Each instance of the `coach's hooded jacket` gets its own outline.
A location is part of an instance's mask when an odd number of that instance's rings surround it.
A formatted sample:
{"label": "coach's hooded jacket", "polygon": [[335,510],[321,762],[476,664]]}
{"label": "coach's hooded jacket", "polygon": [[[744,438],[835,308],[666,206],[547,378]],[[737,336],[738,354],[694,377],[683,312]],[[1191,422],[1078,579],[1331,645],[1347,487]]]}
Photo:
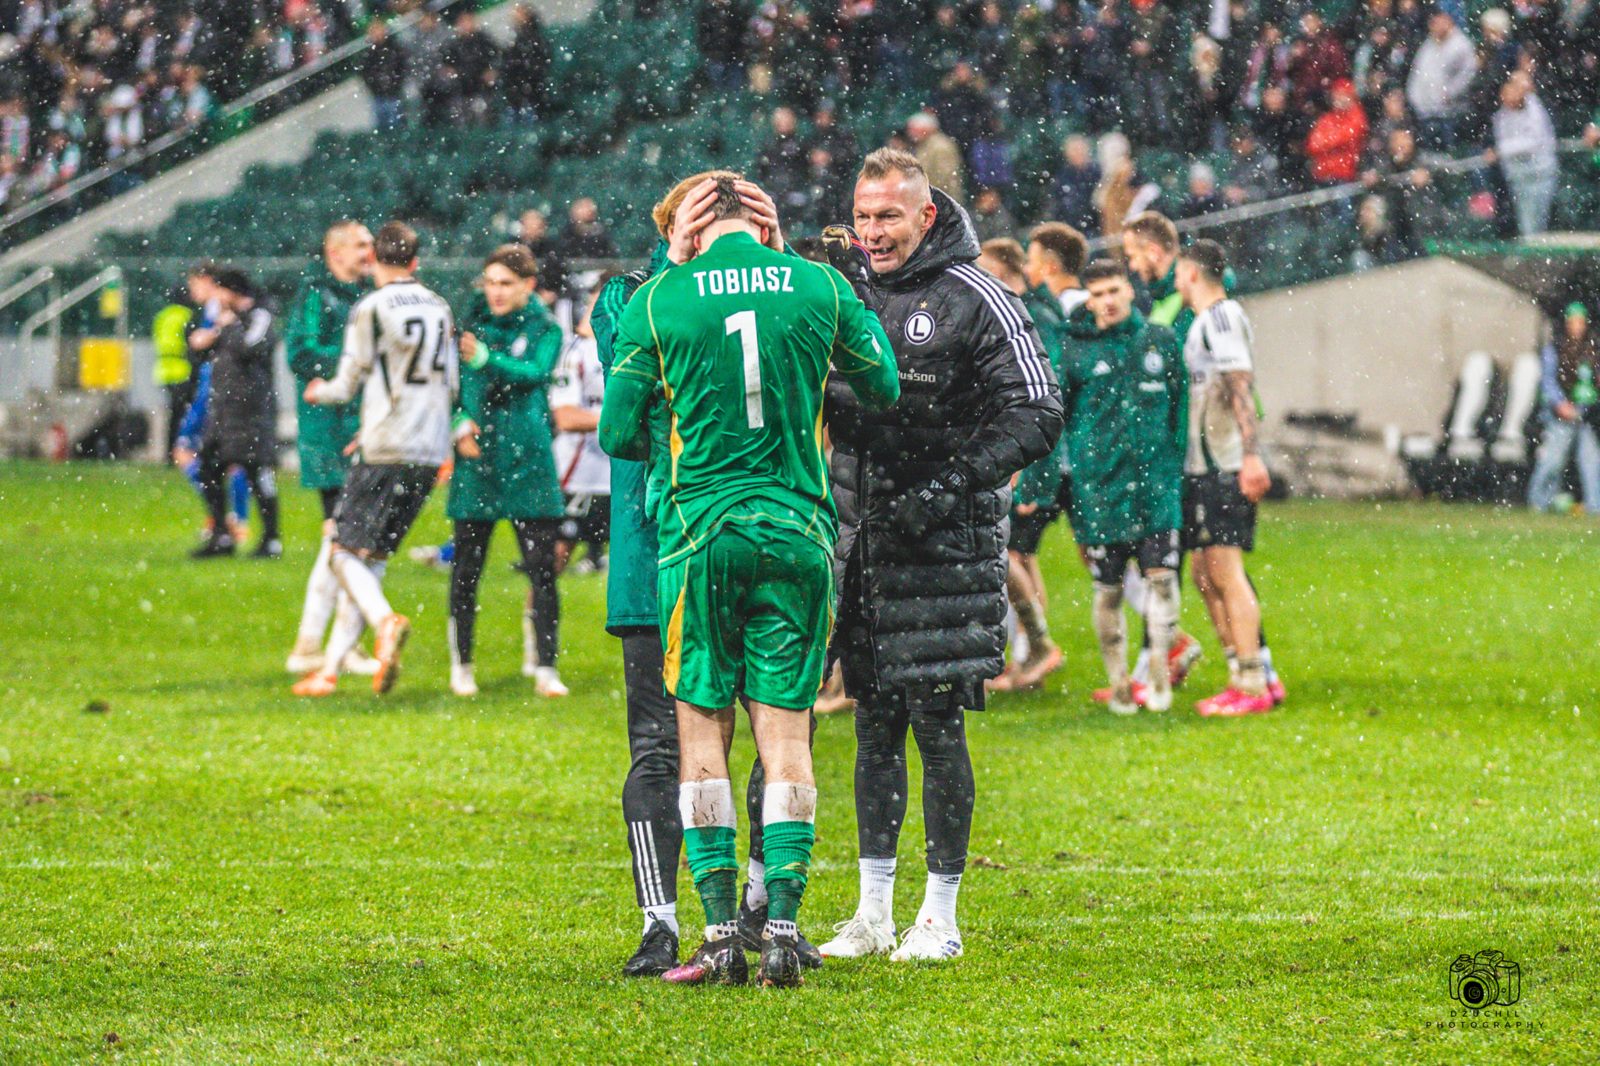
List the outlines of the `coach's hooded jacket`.
{"label": "coach's hooded jacket", "polygon": [[[944,193],[933,190],[937,214],[932,228],[901,270],[876,277],[860,296],[879,316],[898,363],[902,399],[885,412],[863,407],[839,375],[829,377],[826,416],[832,441],[834,492],[841,525],[836,554],[842,584],[836,644],[844,662],[847,690],[859,699],[894,698],[933,712],[982,706],[982,682],[1003,669],[1007,520],[1010,502],[1009,478],[1029,463],[1050,453],[1062,427],[1060,392],[1037,332],[1018,297],[973,263],[981,251],[967,214]],[[954,466],[969,485],[949,517],[913,543],[889,519],[895,499]]]}

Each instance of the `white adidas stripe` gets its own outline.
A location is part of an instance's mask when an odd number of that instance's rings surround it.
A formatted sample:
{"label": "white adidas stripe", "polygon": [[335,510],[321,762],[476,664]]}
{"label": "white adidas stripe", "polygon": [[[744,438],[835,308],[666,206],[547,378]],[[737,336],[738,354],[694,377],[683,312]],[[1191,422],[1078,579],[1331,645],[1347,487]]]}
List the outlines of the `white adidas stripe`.
{"label": "white adidas stripe", "polygon": [[1049,394],[1049,375],[1037,350],[1029,337],[1026,322],[1007,299],[1012,295],[997,282],[969,264],[961,264],[952,268],[951,272],[966,282],[982,296],[986,304],[1001,322],[1014,349],[1027,386],[1030,399],[1042,399]]}

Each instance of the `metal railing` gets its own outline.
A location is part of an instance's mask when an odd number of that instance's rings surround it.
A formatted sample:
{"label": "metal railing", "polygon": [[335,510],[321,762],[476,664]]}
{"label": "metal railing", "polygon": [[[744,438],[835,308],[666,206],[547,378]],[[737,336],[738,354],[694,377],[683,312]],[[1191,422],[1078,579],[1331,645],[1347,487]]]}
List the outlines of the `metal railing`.
{"label": "metal railing", "polygon": [[[59,355],[61,315],[109,286],[123,286],[123,270],[117,266],[108,266],[87,280],[51,300],[46,306],[25,320],[19,332],[19,338],[27,349],[34,348],[37,332],[48,324],[51,328],[51,351]],[[115,331],[118,339],[126,343],[129,339],[127,294],[123,292],[117,310]]]}

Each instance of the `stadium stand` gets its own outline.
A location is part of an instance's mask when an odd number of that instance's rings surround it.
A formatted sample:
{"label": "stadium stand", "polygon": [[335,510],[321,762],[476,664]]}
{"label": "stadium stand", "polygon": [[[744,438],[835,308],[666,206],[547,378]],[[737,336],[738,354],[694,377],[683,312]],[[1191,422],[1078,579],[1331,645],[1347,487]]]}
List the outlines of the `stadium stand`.
{"label": "stadium stand", "polygon": [[[1370,2],[1186,4],[1133,0],[1098,5],[888,0],[865,6],[705,0],[682,5],[606,0],[581,27],[548,29],[548,81],[535,114],[508,106],[509,93],[495,91],[480,110],[426,107],[427,57],[445,56],[456,28],[444,23],[430,42],[412,34],[404,40],[412,83],[407,119],[396,127],[347,136],[326,135],[298,167],[257,169],[229,199],[186,206],[156,232],[107,236],[99,251],[137,271],[137,259],[304,256],[306,236],[337,215],[410,217],[429,236],[435,255],[469,257],[512,234],[522,208],[541,204],[552,218],[579,195],[593,197],[625,257],[646,255],[654,236],[644,210],[677,176],[708,165],[748,167],[757,162],[776,106],[797,109],[801,142],[813,137],[811,114],[835,100],[857,144],[870,147],[901,136],[912,113],[929,110],[958,141],[970,193],[989,180],[1019,226],[1059,214],[1063,143],[1075,133],[1093,139],[1120,129],[1134,142],[1129,187],[1155,192],[1154,206],[1234,249],[1242,291],[1272,288],[1420,255],[1438,243],[1516,237],[1515,213],[1502,171],[1485,160],[1501,85],[1517,68],[1528,68],[1560,134],[1577,134],[1595,105],[1596,85],[1583,59],[1600,46],[1600,4],[1573,25],[1548,17],[1554,5],[1518,4],[1513,15],[1481,3],[1447,5],[1476,37],[1461,40],[1480,67],[1446,130],[1407,102],[1406,86],[1431,29],[1422,5]],[[1353,181],[1313,180],[1306,140],[1339,80],[1353,79],[1366,126]],[[1563,154],[1550,225],[1563,229],[1595,229],[1600,202],[1587,152]],[[1091,162],[1094,216],[1084,225],[1115,237],[1119,188]],[[1217,180],[1209,196],[1196,181],[1198,162]],[[1396,131],[1430,147],[1417,153],[1395,139]],[[811,213],[801,210],[790,228],[805,233]],[[273,287],[291,288],[293,271],[285,269]],[[491,49],[484,62],[505,64],[507,55]]]}

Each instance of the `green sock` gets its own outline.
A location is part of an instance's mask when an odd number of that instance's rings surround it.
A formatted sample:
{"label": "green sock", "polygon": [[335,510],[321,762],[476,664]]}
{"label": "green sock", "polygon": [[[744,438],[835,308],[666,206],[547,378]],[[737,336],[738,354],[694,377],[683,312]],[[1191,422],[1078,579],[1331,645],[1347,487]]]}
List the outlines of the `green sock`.
{"label": "green sock", "polygon": [[685,850],[689,867],[703,906],[707,925],[714,926],[733,921],[737,913],[737,892],[736,831],[731,827],[712,826],[701,828],[686,828],[684,832]]}
{"label": "green sock", "polygon": [[795,922],[807,881],[810,857],[815,837],[815,828],[812,822],[787,821],[766,823],[763,828],[763,843],[766,867],[766,883],[769,900],[769,920]]}

